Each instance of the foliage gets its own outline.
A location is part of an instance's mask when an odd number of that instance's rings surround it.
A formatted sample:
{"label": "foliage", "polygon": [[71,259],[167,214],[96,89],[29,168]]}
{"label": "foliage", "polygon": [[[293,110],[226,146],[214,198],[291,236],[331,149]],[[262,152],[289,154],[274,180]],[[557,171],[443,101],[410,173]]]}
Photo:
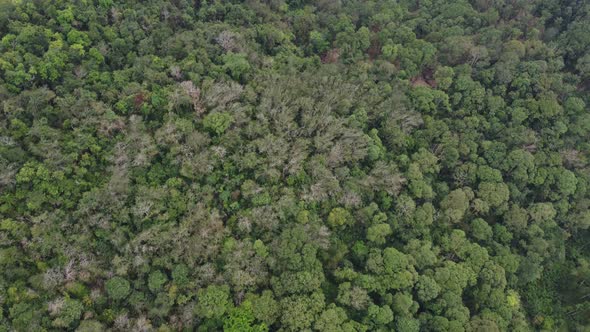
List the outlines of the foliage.
{"label": "foliage", "polygon": [[0,331],[488,331],[587,331],[590,327],[590,258],[587,250],[590,227],[590,94],[590,5],[583,1],[564,0],[502,1],[160,1],[94,1],[0,0]]}

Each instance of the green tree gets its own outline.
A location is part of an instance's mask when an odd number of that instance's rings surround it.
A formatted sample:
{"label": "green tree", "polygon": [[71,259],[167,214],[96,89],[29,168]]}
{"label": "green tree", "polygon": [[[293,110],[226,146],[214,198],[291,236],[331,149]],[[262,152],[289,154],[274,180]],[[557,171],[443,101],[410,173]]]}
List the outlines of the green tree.
{"label": "green tree", "polygon": [[314,52],[320,54],[324,52],[328,49],[330,45],[323,34],[321,32],[315,31],[311,31],[309,37],[310,43],[312,47]]}
{"label": "green tree", "polygon": [[70,328],[75,325],[79,320],[84,309],[83,305],[79,301],[67,298],[59,305],[61,307],[57,310],[56,317],[52,323],[53,326],[59,328]]}
{"label": "green tree", "polygon": [[467,192],[462,189],[457,189],[452,191],[441,201],[440,205],[445,215],[451,222],[456,223],[462,220],[469,206],[469,196]]}
{"label": "green tree", "polygon": [[385,305],[380,307],[376,305],[370,305],[367,311],[367,318],[376,328],[380,328],[385,326],[392,322],[394,319],[393,313],[390,307]]}
{"label": "green tree", "polygon": [[276,322],[279,317],[280,313],[280,307],[278,302],[274,297],[272,291],[268,290],[264,290],[260,295],[256,295],[250,294],[246,297],[252,302],[252,312],[254,316],[257,320],[262,322],[266,324],[266,326],[272,326]]}
{"label": "green tree", "polygon": [[243,301],[239,307],[232,308],[229,312],[223,323],[223,330],[229,332],[261,332],[268,331],[267,327],[264,323],[260,324],[254,324],[255,318],[252,309],[252,303],[248,301]]}
{"label": "green tree", "polygon": [[342,227],[347,225],[351,223],[352,221],[352,216],[346,209],[338,207],[333,209],[332,210],[329,214],[327,220],[329,225],[333,227]]}
{"label": "green tree", "polygon": [[76,332],[97,332],[104,331],[105,328],[103,324],[102,325],[99,321],[93,320],[84,320],[80,322],[80,324],[76,330]]}
{"label": "green tree", "polygon": [[507,185],[503,183],[482,182],[479,186],[477,194],[483,201],[487,203],[492,207],[498,207],[504,203],[508,201],[510,192]]}
{"label": "green tree", "polygon": [[453,82],[454,70],[450,67],[444,66],[440,66],[442,67],[438,67],[434,75],[436,82],[438,88],[445,90],[449,89]]}
{"label": "green tree", "polygon": [[106,290],[110,297],[114,300],[121,300],[127,297],[131,291],[130,283],[126,279],[122,277],[117,276],[110,279],[106,282]]}
{"label": "green tree", "polygon": [[493,232],[492,227],[484,220],[480,218],[475,218],[471,223],[471,231],[474,238],[481,241],[485,241],[491,239]]}
{"label": "green tree", "polygon": [[223,55],[223,68],[236,80],[240,80],[251,71],[251,67],[248,61],[246,54],[242,53],[228,53]]}
{"label": "green tree", "polygon": [[416,286],[415,286],[417,291],[418,299],[422,302],[426,302],[435,299],[438,295],[440,293],[441,289],[433,278],[423,275],[418,278]]}
{"label": "green tree", "polygon": [[318,291],[305,296],[292,296],[283,298],[280,303],[282,314],[280,319],[283,326],[287,331],[300,331],[304,329],[309,329],[316,320],[324,308],[324,295]]}
{"label": "green tree", "polygon": [[148,280],[148,288],[154,293],[156,293],[162,290],[163,285],[168,281],[167,276],[162,272],[158,270],[153,272],[152,271],[149,275]]}
{"label": "green tree", "polygon": [[379,223],[369,227],[367,230],[367,238],[368,240],[377,244],[384,244],[386,241],[386,237],[392,234],[391,226],[389,224],[383,223]]}
{"label": "green tree", "polygon": [[214,285],[210,285],[205,288],[199,290],[197,294],[197,304],[195,308],[195,313],[200,317],[217,320],[223,317],[225,313],[229,311],[232,307],[230,300],[230,288],[226,285],[218,286]]}
{"label": "green tree", "polygon": [[323,311],[314,324],[314,329],[320,331],[336,332],[341,331],[356,331],[353,325],[347,322],[348,318],[345,310],[332,304]]}
{"label": "green tree", "polygon": [[212,133],[216,135],[220,135],[226,131],[230,126],[233,121],[233,119],[231,115],[227,113],[209,113],[203,120],[203,126]]}
{"label": "green tree", "polygon": [[509,210],[504,214],[504,221],[507,227],[513,231],[519,233],[525,230],[528,222],[529,217],[527,211],[517,205],[513,204]]}

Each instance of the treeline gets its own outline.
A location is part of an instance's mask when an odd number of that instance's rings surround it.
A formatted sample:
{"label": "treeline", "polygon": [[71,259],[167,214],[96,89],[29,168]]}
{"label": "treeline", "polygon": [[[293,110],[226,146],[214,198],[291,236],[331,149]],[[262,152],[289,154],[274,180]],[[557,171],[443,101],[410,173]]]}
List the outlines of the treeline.
{"label": "treeline", "polygon": [[264,0],[228,1],[0,0],[0,331],[403,331],[584,331],[590,328],[590,120],[588,87],[590,83],[590,2],[541,0],[406,1]]}

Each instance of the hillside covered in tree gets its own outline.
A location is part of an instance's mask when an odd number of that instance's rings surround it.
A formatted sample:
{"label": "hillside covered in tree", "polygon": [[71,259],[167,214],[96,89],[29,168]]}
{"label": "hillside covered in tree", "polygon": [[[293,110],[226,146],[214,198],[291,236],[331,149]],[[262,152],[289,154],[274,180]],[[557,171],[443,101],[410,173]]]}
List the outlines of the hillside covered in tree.
{"label": "hillside covered in tree", "polygon": [[590,2],[582,0],[125,0],[0,0],[0,331],[322,331],[333,332],[390,331],[590,331]]}

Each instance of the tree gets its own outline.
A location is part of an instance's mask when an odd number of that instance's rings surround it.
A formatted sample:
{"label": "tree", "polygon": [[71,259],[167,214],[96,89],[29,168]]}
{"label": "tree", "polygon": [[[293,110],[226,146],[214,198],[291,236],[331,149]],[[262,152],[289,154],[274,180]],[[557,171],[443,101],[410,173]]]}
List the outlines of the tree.
{"label": "tree", "polygon": [[529,214],[532,220],[538,223],[544,223],[550,221],[555,217],[557,213],[552,204],[550,203],[534,203],[529,208]]}
{"label": "tree", "polygon": [[568,170],[562,170],[557,177],[556,181],[556,185],[561,195],[564,196],[572,195],[576,190],[576,186],[578,181],[574,173]]}
{"label": "tree", "polygon": [[418,299],[422,302],[426,302],[435,299],[438,295],[440,293],[441,289],[434,279],[425,275],[421,275],[418,279],[417,283],[415,287],[417,291]]}
{"label": "tree", "polygon": [[453,81],[454,71],[452,67],[442,66],[443,67],[438,67],[434,75],[434,77],[436,81],[437,87],[443,90],[447,90],[452,85]]}
{"label": "tree", "polygon": [[514,150],[508,154],[508,158],[504,161],[503,166],[505,171],[509,172],[511,178],[516,181],[520,184],[524,184],[528,182],[531,178],[534,173],[536,166],[535,168],[534,156],[530,152],[523,150]]}
{"label": "tree", "polygon": [[312,50],[318,54],[324,53],[323,52],[327,51],[330,45],[329,43],[321,32],[317,31],[311,31],[309,35],[309,37],[310,43],[313,48],[314,49]]}
{"label": "tree", "polygon": [[229,52],[231,53],[224,54],[222,58],[223,60],[223,68],[236,80],[241,80],[250,72],[251,68],[247,58],[246,54],[242,53],[233,53]]}
{"label": "tree", "polygon": [[407,244],[403,250],[410,256],[413,261],[412,265],[413,264],[419,271],[435,265],[439,258],[439,247],[433,247],[432,242],[428,241],[422,241],[415,239],[411,239]]}
{"label": "tree", "polygon": [[232,306],[229,298],[230,288],[226,285],[219,286],[211,285],[203,289],[200,289],[197,294],[197,304],[195,308],[195,312],[199,317],[217,320],[224,316],[225,313],[229,311]]}
{"label": "tree", "polygon": [[475,218],[471,223],[471,228],[473,237],[477,239],[477,240],[484,241],[491,239],[493,232],[492,227],[484,220],[480,218]]}
{"label": "tree", "polygon": [[231,115],[226,113],[209,113],[203,120],[203,126],[212,133],[216,135],[220,135],[226,131],[232,123],[233,119]]}
{"label": "tree", "polygon": [[394,318],[393,313],[390,307],[385,305],[380,307],[376,305],[370,305],[367,311],[367,318],[372,324],[376,328],[380,328],[385,326],[392,322]]}
{"label": "tree", "polygon": [[121,300],[127,297],[131,291],[130,284],[127,280],[122,277],[117,276],[110,279],[106,282],[106,290],[110,297],[114,300]]}
{"label": "tree", "polygon": [[279,304],[275,299],[271,290],[264,290],[261,295],[248,294],[247,299],[251,301],[252,305],[252,312],[254,316],[257,320],[262,322],[266,324],[266,326],[272,326],[278,318],[280,314],[280,308]]}
{"label": "tree", "polygon": [[167,276],[162,272],[158,270],[149,274],[148,281],[148,287],[153,293],[157,293],[161,290],[163,285],[168,281]]}
{"label": "tree", "polygon": [[314,329],[320,331],[336,332],[341,331],[356,331],[353,324],[347,322],[348,318],[345,310],[341,308],[337,307],[333,304],[330,304],[322,313],[316,321],[314,325]]}
{"label": "tree", "polygon": [[243,331],[248,332],[263,332],[268,331],[268,327],[264,323],[260,324],[255,324],[254,322],[255,318],[252,309],[252,303],[248,301],[243,301],[239,307],[232,308],[229,312],[228,316],[224,320],[223,326],[223,330],[229,332],[239,332]]}
{"label": "tree", "polygon": [[370,46],[370,32],[366,27],[362,27],[355,31],[352,30],[344,32],[341,32],[336,35],[335,45],[340,49],[345,57],[353,59],[361,56],[364,51]]}
{"label": "tree", "polygon": [[390,225],[385,223],[379,223],[369,227],[367,230],[367,238],[368,240],[377,244],[384,244],[386,241],[386,237],[390,235],[392,232]]}
{"label": "tree", "polygon": [[104,325],[99,322],[100,321],[92,320],[84,320],[80,322],[80,324],[76,330],[76,332],[97,332],[104,331]]}
{"label": "tree", "polygon": [[463,264],[448,261],[443,265],[435,270],[434,278],[437,284],[443,289],[450,292],[461,294],[467,286],[475,284],[476,276],[474,272]]}
{"label": "tree", "polygon": [[346,209],[338,207],[332,210],[329,214],[327,219],[328,223],[331,227],[343,227],[352,222],[352,216]]}
{"label": "tree", "polygon": [[417,274],[414,268],[411,264],[408,256],[394,248],[388,247],[382,251],[375,249],[370,252],[366,264],[366,268],[373,274],[372,278],[361,279],[363,282],[363,287],[369,290],[375,290],[382,294],[392,289],[397,290],[409,288],[414,284]]}
{"label": "tree", "polygon": [[271,278],[271,284],[275,293],[280,295],[291,294],[311,293],[319,289],[325,278],[321,262],[317,258],[318,247],[313,242],[303,225],[298,225],[294,227],[284,230],[279,238],[274,244],[273,256],[276,258],[271,268],[272,271],[276,271],[276,275]]}
{"label": "tree", "polygon": [[399,317],[401,318],[396,319],[395,324],[396,330],[402,332],[418,332],[420,329],[420,321],[416,319],[414,319],[403,317]]}
{"label": "tree", "polygon": [[479,186],[477,194],[483,201],[487,203],[492,207],[498,207],[509,200],[509,190],[507,185],[503,183],[482,182]]}
{"label": "tree", "polygon": [[60,299],[56,300],[57,302],[50,304],[50,310],[52,315],[56,316],[52,323],[53,326],[59,328],[70,328],[76,324],[79,320],[84,309],[83,305],[79,301],[67,298],[65,299]]}
{"label": "tree", "polygon": [[338,287],[338,295],[336,301],[342,305],[349,306],[356,310],[365,310],[371,301],[367,291],[362,288],[357,286],[353,286],[350,282],[343,282]]}
{"label": "tree", "polygon": [[469,197],[467,192],[462,189],[457,189],[452,191],[441,201],[440,205],[445,214],[449,221],[456,223],[462,220],[469,206]]}
{"label": "tree", "polygon": [[397,316],[411,316],[415,311],[418,307],[417,302],[413,301],[412,295],[405,293],[396,293],[393,297],[392,309]]}
{"label": "tree", "polygon": [[322,311],[324,307],[324,295],[321,293],[315,292],[307,296],[294,296],[286,297],[281,300],[280,305],[282,311],[281,322],[287,331],[298,331],[310,328]]}
{"label": "tree", "polygon": [[175,284],[180,287],[186,286],[189,282],[189,272],[188,267],[184,264],[178,264],[180,265],[176,265],[172,271],[172,278]]}

